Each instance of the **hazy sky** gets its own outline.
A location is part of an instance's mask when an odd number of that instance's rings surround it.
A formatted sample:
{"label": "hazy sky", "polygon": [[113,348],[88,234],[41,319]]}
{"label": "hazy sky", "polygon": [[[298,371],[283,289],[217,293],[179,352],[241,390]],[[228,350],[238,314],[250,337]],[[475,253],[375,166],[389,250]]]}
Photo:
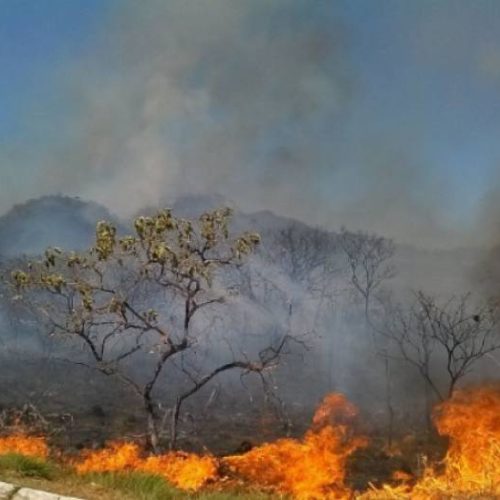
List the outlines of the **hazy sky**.
{"label": "hazy sky", "polygon": [[139,0],[0,0],[0,212],[32,196],[62,192],[96,200],[124,215],[184,192],[219,192],[246,210],[268,209],[336,229],[342,224],[377,231],[404,241],[426,246],[441,246],[485,243],[500,232],[500,107],[500,2],[495,0]]}

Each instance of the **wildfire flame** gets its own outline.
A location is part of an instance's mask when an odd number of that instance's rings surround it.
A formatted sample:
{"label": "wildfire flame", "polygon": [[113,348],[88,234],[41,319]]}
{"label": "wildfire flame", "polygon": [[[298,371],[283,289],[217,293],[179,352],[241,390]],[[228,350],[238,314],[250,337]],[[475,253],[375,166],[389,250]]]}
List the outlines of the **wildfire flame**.
{"label": "wildfire flame", "polygon": [[50,452],[45,438],[32,436],[22,433],[17,433],[9,436],[0,437],[0,455],[3,455],[13,453],[40,458],[46,458]]}
{"label": "wildfire flame", "polygon": [[218,477],[218,463],[215,457],[209,455],[203,456],[179,452],[172,452],[161,455],[144,457],[139,446],[135,444],[114,442],[109,444],[105,449],[92,452],[88,451],[84,452],[83,459],[75,464],[76,471],[81,474],[93,472],[140,471],[160,475],[179,488],[186,490],[198,490],[208,482]]}
{"label": "wildfire flame", "polygon": [[202,456],[188,453],[172,452],[161,455],[144,457],[139,446],[132,443],[111,443],[104,449],[96,451],[86,451],[81,459],[74,466],[79,473],[129,470],[147,472],[161,475],[176,486],[186,490],[198,490],[209,482],[220,479],[219,466],[224,465],[235,475],[245,479],[257,485],[269,488],[281,493],[289,493],[300,499],[329,498],[345,498],[348,492],[344,484],[346,458],[357,448],[364,444],[364,439],[353,437],[350,426],[357,413],[357,409],[340,394],[331,394],[324,398],[313,418],[313,425],[302,440],[284,439],[257,447],[242,455],[226,457],[220,460],[210,455]]}
{"label": "wildfire flame", "polygon": [[306,434],[302,440],[283,439],[257,447],[242,455],[224,458],[224,461],[233,472],[263,487],[269,487],[279,493],[290,494],[299,499],[328,499],[347,498],[350,494],[344,483],[346,471],[346,460],[353,451],[365,444],[365,440],[352,435],[351,427],[352,421],[357,416],[357,409],[341,394],[331,394],[326,396],[314,415],[312,428]]}
{"label": "wildfire flame", "polygon": [[449,437],[449,447],[443,462],[444,468],[441,473],[430,467],[425,470],[422,477],[413,487],[402,485],[394,487],[386,486],[364,495],[364,499],[410,498],[417,500],[452,498],[500,498],[500,389],[492,387],[482,387],[457,391],[451,399],[438,406],[434,414],[434,422],[439,434]]}
{"label": "wildfire flame", "polygon": [[[384,500],[388,499],[413,500],[436,500],[456,498],[500,498],[500,388],[483,387],[457,391],[451,399],[439,405],[434,413],[434,422],[438,432],[449,439],[448,450],[441,464],[426,467],[420,477],[401,471],[393,471],[393,484],[386,484],[362,493],[354,492],[346,485],[347,459],[357,449],[365,445],[367,441],[354,433],[352,424],[357,415],[357,409],[340,394],[331,394],[325,397],[315,414],[311,428],[302,439],[282,439],[256,447],[246,453],[218,459],[211,455],[198,455],[190,453],[172,452],[154,456],[146,456],[140,447],[133,443],[111,443],[102,450],[84,452],[73,464],[78,473],[129,471],[140,471],[159,475],[181,489],[195,491],[211,482],[220,488],[224,487],[222,471],[260,487],[301,500],[326,499],[343,499]],[[0,454],[16,453],[43,458],[49,456],[49,448],[44,437],[34,437],[21,432],[0,439]]]}

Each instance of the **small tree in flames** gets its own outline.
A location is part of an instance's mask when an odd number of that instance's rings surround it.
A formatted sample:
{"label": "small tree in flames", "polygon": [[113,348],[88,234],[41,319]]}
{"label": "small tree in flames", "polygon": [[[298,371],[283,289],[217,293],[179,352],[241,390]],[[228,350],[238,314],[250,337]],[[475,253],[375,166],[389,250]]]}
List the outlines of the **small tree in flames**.
{"label": "small tree in flames", "polygon": [[[17,299],[28,305],[45,324],[50,334],[72,340],[83,346],[85,355],[73,354],[68,360],[92,368],[107,376],[116,377],[140,398],[147,417],[147,434],[150,447],[156,452],[159,445],[159,422],[166,416],[159,413],[158,386],[166,382],[162,377],[168,365],[183,366],[183,357],[202,343],[208,322],[202,311],[213,314],[213,307],[224,301],[225,295],[218,276],[222,268],[239,266],[260,242],[259,235],[248,232],[230,238],[228,226],[231,214],[230,209],[221,209],[202,214],[196,221],[176,217],[167,209],[153,216],[136,218],[132,235],[119,237],[115,225],[102,221],[97,224],[95,243],[87,252],[78,253],[52,248],[47,250],[42,260],[30,263],[12,272],[10,281]],[[231,349],[232,358],[210,367],[207,359],[197,370],[182,368],[189,376],[189,387],[169,387],[169,391],[176,394],[174,407],[170,408],[171,422],[171,447],[175,446],[177,422],[182,403],[222,372],[235,369],[248,373],[256,373],[263,377],[266,370],[275,366],[290,337],[286,332],[277,344],[267,346],[252,359]],[[140,359],[141,370],[134,369],[133,359]]]}

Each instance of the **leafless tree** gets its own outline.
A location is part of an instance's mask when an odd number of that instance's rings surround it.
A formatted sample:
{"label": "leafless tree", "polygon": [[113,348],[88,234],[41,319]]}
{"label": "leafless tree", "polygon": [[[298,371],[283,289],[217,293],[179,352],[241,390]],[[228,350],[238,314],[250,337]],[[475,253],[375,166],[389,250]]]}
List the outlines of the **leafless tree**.
{"label": "leafless tree", "polygon": [[[391,261],[395,252],[395,246],[391,240],[377,235],[360,231],[351,232],[342,227],[340,238],[340,243],[346,257],[350,274],[350,281],[363,300],[365,316],[368,323],[372,322],[372,312],[370,308],[373,304],[374,296],[384,282],[395,276],[395,269]],[[372,324],[373,331],[378,329]]]}
{"label": "leafless tree", "polygon": [[268,257],[270,261],[276,263],[293,281],[302,285],[310,292],[315,293],[319,287],[323,293],[325,284],[327,284],[338,270],[338,263],[337,254],[339,249],[336,236],[318,228],[311,228],[299,223],[293,223],[280,230],[273,238],[274,244],[269,253]]}
{"label": "leafless tree", "polygon": [[[400,305],[394,309],[387,331],[397,347],[402,358],[416,368],[433,394],[441,401],[451,396],[458,383],[464,378],[483,357],[500,348],[500,338],[497,326],[498,321],[497,308],[489,304],[474,305],[473,297],[469,294],[459,297],[453,297],[441,305],[434,297],[421,292],[415,293],[415,301],[406,312]],[[441,387],[442,374],[436,371],[435,364],[439,367],[443,365],[447,381],[446,386]]]}
{"label": "leafless tree", "polygon": [[380,236],[360,231],[352,232],[342,227],[340,238],[340,244],[347,259],[349,280],[355,291],[362,299],[365,320],[367,328],[370,331],[375,354],[383,360],[386,386],[386,405],[388,416],[388,424],[387,433],[389,447],[392,443],[394,419],[394,410],[392,400],[392,382],[390,360],[387,349],[384,332],[381,328],[381,322],[375,319],[382,308],[383,303],[374,300],[380,298],[383,283],[395,276],[395,270],[391,262],[395,251],[395,247],[392,241]]}

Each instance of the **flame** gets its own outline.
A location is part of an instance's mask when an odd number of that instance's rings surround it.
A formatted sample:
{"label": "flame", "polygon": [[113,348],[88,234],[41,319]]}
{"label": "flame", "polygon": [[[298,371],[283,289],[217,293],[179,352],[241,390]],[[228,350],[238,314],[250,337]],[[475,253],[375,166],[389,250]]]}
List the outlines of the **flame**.
{"label": "flame", "polygon": [[179,488],[186,490],[198,490],[208,482],[218,477],[218,464],[216,458],[209,455],[203,456],[179,452],[172,452],[156,456],[143,457],[140,447],[133,443],[112,442],[105,448],[101,450],[84,452],[81,460],[75,463],[75,468],[78,473],[82,474],[93,472],[139,471],[160,475]]}
{"label": "flame", "polygon": [[216,459],[211,455],[200,456],[193,454],[177,452],[158,456],[148,457],[140,469],[145,472],[161,475],[175,485],[184,490],[198,490],[208,482],[214,480],[218,477],[218,464]]}
{"label": "flame", "polygon": [[408,484],[395,487],[386,486],[363,495],[364,499],[408,498],[419,500],[454,498],[500,498],[500,389],[491,386],[457,391],[451,399],[438,406],[434,415],[434,421],[439,434],[449,437],[449,447],[443,462],[444,469],[440,472],[430,466],[425,470],[421,479],[411,488]]}
{"label": "flame", "polygon": [[452,480],[458,481],[468,488],[483,487],[492,481],[490,486],[494,488],[496,493],[500,493],[500,391],[493,388],[484,387],[479,389],[457,392],[453,398],[438,408],[436,425],[440,434],[449,436],[450,444],[446,457],[446,476]]}
{"label": "flame", "polygon": [[129,470],[146,472],[160,475],[183,490],[198,490],[209,482],[221,479],[219,468],[220,462],[233,474],[260,486],[269,488],[280,493],[290,494],[300,499],[332,498],[348,498],[350,494],[344,483],[347,457],[356,449],[365,443],[364,439],[353,437],[350,424],[357,415],[357,409],[340,394],[331,394],[326,396],[314,415],[312,428],[306,434],[302,440],[284,439],[257,447],[242,455],[226,457],[219,461],[214,456],[172,452],[161,455],[144,457],[139,446],[131,443],[112,442],[104,449],[96,451],[86,451],[75,466],[78,473],[124,471]]}
{"label": "flame", "polygon": [[[416,476],[403,471],[394,471],[391,484],[386,484],[361,493],[351,490],[346,484],[347,460],[354,451],[367,443],[365,439],[355,435],[352,426],[357,414],[357,409],[340,394],[331,394],[325,397],[315,414],[310,429],[302,439],[283,439],[261,445],[245,453],[219,459],[211,455],[197,455],[192,453],[172,452],[148,457],[136,443],[113,442],[101,450],[83,452],[73,464],[78,473],[129,471],[140,471],[159,475],[183,490],[196,491],[213,482],[219,489],[232,482],[220,472],[225,470],[231,477],[247,481],[256,486],[300,500],[357,498],[364,500],[398,499],[403,500],[438,500],[446,498],[500,498],[500,387],[482,387],[457,391],[451,399],[439,405],[434,413],[434,423],[439,433],[448,438],[449,446],[442,463],[425,466],[424,471]],[[0,454],[15,453],[45,458],[50,454],[44,437],[33,437],[21,432],[0,439]]]}
{"label": "flame", "polygon": [[357,409],[340,394],[331,394],[326,396],[314,415],[312,428],[306,434],[302,440],[283,439],[257,447],[242,455],[227,457],[223,460],[232,472],[247,479],[260,486],[270,488],[279,493],[289,494],[298,499],[333,499],[350,498],[350,493],[344,484],[347,457],[355,450],[365,444],[365,440],[352,436],[350,424],[357,414]]}
{"label": "flame", "polygon": [[413,476],[409,473],[405,471],[400,470],[396,470],[392,475],[392,479],[395,481],[407,482],[413,479]]}
{"label": "flame", "polygon": [[135,470],[137,466],[141,461],[140,456],[140,447],[134,443],[110,442],[105,449],[94,451],[86,450],[82,452],[82,460],[75,463],[75,468],[78,473],[83,474],[93,472],[114,472],[128,470]]}
{"label": "flame", "polygon": [[15,453],[40,458],[46,458],[49,453],[49,448],[44,437],[29,436],[23,433],[17,433],[9,436],[0,437],[0,455]]}

